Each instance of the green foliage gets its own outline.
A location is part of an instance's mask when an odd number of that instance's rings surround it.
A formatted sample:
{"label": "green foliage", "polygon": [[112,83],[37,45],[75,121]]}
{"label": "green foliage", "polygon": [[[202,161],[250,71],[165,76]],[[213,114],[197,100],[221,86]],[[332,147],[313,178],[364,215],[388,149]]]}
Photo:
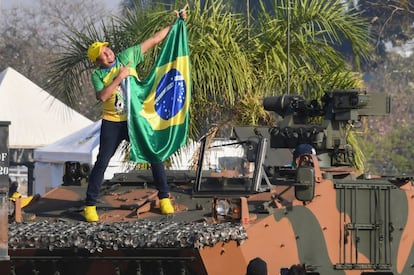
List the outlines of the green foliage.
{"label": "green foliage", "polygon": [[384,64],[375,68],[375,70],[366,72],[367,85],[368,89],[372,91],[385,93],[392,96],[391,107],[391,112],[389,116],[372,118],[368,121],[369,129],[365,133],[363,146],[367,159],[368,168],[375,173],[381,173],[394,174],[397,172],[408,172],[412,171],[412,146],[409,140],[412,140],[412,124],[414,100],[414,93],[413,86],[414,73],[412,66],[414,60],[414,56],[407,57],[403,57],[397,54],[389,53],[387,60]]}
{"label": "green foliage", "polygon": [[[354,79],[347,76],[352,71],[341,53],[338,49],[343,43],[350,42],[353,48],[354,60],[354,67],[359,69],[359,59],[368,59],[372,49],[367,38],[368,31],[366,22],[354,12],[345,8],[341,1],[329,1],[295,0],[293,1],[277,1],[280,5],[273,7],[272,13],[267,12],[266,7],[262,4],[262,11],[254,31],[256,35],[252,46],[253,58],[262,79],[260,89],[279,94],[288,91],[305,95],[312,98],[320,97],[324,91],[334,88],[347,88],[357,86]],[[289,41],[289,56],[287,50],[288,46],[287,41]]]}
{"label": "green foliage", "polygon": [[403,126],[394,128],[388,135],[383,135],[379,134],[375,135],[375,143],[366,139],[360,141],[361,146],[364,146],[367,156],[370,160],[367,164],[367,170],[371,171],[374,173],[386,175],[394,175],[404,173],[411,173],[414,169],[414,165],[412,161],[414,154],[414,145],[412,142],[411,134],[414,127],[412,126]]}

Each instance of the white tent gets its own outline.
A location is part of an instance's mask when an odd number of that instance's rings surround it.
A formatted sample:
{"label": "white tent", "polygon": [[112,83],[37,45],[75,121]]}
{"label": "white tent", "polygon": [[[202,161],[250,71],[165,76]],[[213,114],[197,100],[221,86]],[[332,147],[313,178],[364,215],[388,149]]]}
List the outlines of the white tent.
{"label": "white tent", "polygon": [[[34,150],[34,160],[36,161],[34,174],[36,181],[34,193],[43,194],[51,188],[58,186],[62,184],[65,171],[65,162],[70,161],[94,165],[99,148],[101,120],[99,120],[78,131],[51,144]],[[125,155],[121,145],[112,158],[103,178],[107,179],[111,179],[115,173],[125,172],[130,169],[130,163],[124,161]]]}
{"label": "white tent", "polygon": [[0,73],[0,121],[10,121],[9,132],[9,148],[35,148],[52,143],[92,123],[93,122],[52,96],[44,90],[10,67]]}
{"label": "white tent", "polygon": [[[33,161],[33,149],[52,143],[92,123],[92,121],[55,98],[21,74],[10,67],[0,72],[0,121],[10,121],[9,134],[10,162],[20,163],[24,165]],[[33,167],[29,165],[25,170],[22,165],[14,167],[10,167],[10,177],[12,174],[12,169],[16,169],[18,177],[13,179],[24,185],[22,191],[27,187],[35,188],[36,183],[33,182]]]}

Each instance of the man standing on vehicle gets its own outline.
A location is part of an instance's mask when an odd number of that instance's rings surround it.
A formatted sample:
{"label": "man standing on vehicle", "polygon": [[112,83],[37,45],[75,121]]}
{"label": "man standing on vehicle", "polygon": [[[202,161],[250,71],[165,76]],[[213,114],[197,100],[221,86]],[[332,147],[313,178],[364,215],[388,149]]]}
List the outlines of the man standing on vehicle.
{"label": "man standing on vehicle", "polygon": [[[92,74],[92,81],[96,94],[97,99],[103,101],[103,106],[102,123],[100,135],[100,146],[96,161],[90,175],[86,196],[84,215],[87,222],[95,222],[99,221],[99,216],[96,209],[97,198],[104,178],[104,173],[110,160],[120,143],[124,140],[129,140],[127,121],[127,111],[126,90],[122,83],[124,79],[130,76],[135,80],[130,81],[130,92],[134,93],[134,84],[138,81],[138,75],[136,71],[136,66],[144,60],[144,54],[149,50],[165,39],[171,28],[171,24],[156,33],[151,37],[140,44],[131,47],[123,51],[116,55],[109,47],[109,42],[94,42],[89,48],[87,53],[89,58],[97,67]],[[169,197],[169,187],[166,176],[164,164],[160,163],[151,163],[151,168],[154,180],[157,186],[160,203],[160,209],[162,214],[174,214],[174,208]],[[179,14],[176,10],[176,15],[186,20],[186,9],[182,9]]]}

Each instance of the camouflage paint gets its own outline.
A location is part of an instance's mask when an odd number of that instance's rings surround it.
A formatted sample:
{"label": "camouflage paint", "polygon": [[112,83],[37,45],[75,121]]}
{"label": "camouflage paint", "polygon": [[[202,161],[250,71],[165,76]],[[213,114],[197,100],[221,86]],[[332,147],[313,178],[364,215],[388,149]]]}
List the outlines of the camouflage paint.
{"label": "camouflage paint", "polygon": [[[414,238],[414,188],[411,182],[404,185],[400,188],[405,194],[407,204],[405,204],[405,200],[397,200],[393,201],[393,208],[396,216],[404,219],[402,224],[398,227],[394,228],[397,232],[402,230],[402,235],[398,247],[396,258],[396,266],[398,274],[408,274],[413,272],[413,264],[414,254],[413,250]],[[398,206],[404,201],[404,208]]]}

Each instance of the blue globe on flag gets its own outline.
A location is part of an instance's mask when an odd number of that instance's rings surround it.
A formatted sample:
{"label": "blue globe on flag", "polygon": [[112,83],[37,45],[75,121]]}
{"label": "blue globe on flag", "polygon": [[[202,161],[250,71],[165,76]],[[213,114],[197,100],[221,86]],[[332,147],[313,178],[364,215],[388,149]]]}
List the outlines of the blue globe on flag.
{"label": "blue globe on flag", "polygon": [[172,69],[162,77],[156,89],[155,94],[154,108],[159,116],[163,119],[167,120],[173,117],[184,107],[186,96],[186,89],[185,80],[181,73],[177,69]]}

